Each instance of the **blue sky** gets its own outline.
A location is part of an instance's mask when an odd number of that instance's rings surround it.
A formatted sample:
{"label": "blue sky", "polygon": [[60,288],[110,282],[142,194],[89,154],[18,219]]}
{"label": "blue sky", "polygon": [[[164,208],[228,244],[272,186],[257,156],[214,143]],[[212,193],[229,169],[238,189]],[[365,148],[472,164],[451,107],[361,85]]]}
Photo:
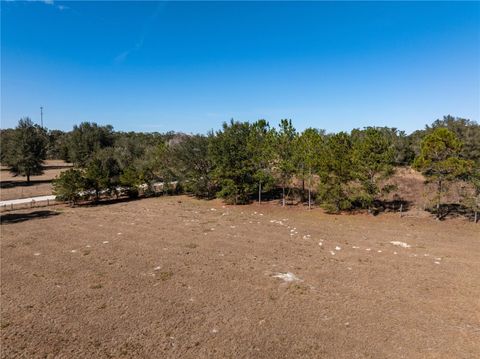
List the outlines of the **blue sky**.
{"label": "blue sky", "polygon": [[480,120],[480,2],[367,2],[119,2],[1,1],[1,128],[14,127],[20,117],[28,116],[39,122],[39,107],[43,105],[45,126],[69,131],[76,122],[87,121],[113,125],[116,130],[206,132],[231,118],[250,121],[265,118],[275,125],[282,118],[291,118],[298,130],[313,127],[336,131],[368,126],[391,126],[411,132],[447,114]]}

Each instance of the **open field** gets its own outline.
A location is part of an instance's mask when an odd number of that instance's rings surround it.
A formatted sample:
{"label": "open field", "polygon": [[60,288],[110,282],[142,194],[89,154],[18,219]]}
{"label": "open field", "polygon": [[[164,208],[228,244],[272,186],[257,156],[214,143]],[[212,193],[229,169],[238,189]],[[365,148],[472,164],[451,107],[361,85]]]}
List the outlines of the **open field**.
{"label": "open field", "polygon": [[2,166],[0,172],[1,176],[0,181],[0,200],[6,200],[39,196],[48,195],[52,194],[52,187],[51,183],[54,178],[63,171],[71,167],[71,165],[60,160],[47,160],[45,163],[45,169],[44,174],[37,176],[31,176],[31,184],[27,184],[26,177],[20,176],[13,176],[6,167]]}
{"label": "open field", "polygon": [[[437,222],[429,218],[401,218],[390,213],[374,217],[366,215],[325,215],[319,210],[307,211],[296,208],[282,208],[272,204],[224,207],[219,201],[200,201],[181,196],[155,198],[88,207],[19,211],[2,214],[1,237],[1,297],[2,357],[117,358],[446,358],[478,358],[480,354],[480,235],[478,226],[459,219]],[[405,242],[410,248],[393,245],[391,241]]]}

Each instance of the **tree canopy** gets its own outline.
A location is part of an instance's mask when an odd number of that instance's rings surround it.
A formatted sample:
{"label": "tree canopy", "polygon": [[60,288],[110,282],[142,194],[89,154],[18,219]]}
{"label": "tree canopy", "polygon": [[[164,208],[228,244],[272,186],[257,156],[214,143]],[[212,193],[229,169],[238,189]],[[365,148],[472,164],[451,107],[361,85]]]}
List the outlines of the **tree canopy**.
{"label": "tree canopy", "polygon": [[449,182],[462,177],[466,177],[471,173],[473,166],[473,161],[461,158],[462,143],[454,133],[446,128],[440,127],[425,136],[421,143],[420,153],[416,158],[414,162],[414,167],[423,173],[429,181],[437,183],[437,218],[441,218],[442,215],[440,211],[442,193],[445,189],[445,185]]}
{"label": "tree canopy", "polygon": [[9,167],[11,172],[16,175],[27,176],[27,182],[30,182],[30,177],[34,175],[39,175],[43,173],[43,162],[46,158],[47,140],[47,135],[45,130],[39,126],[34,124],[29,118],[24,118],[19,121],[18,125],[10,138],[2,149],[2,159]]}
{"label": "tree canopy", "polygon": [[320,129],[308,128],[298,133],[290,119],[282,119],[276,128],[263,119],[251,123],[232,120],[224,123],[219,131],[198,135],[171,132],[163,133],[142,133],[114,131],[112,126],[85,122],[73,127],[72,131],[47,130],[36,125],[29,119],[20,120],[17,128],[0,130],[1,162],[17,175],[34,176],[42,173],[44,159],[49,158],[60,158],[74,163],[75,169],[61,176],[56,183],[56,193],[72,202],[78,201],[74,191],[82,191],[83,197],[98,199],[102,196],[127,194],[133,197],[153,193],[154,188],[162,188],[164,193],[183,191],[202,198],[221,197],[228,203],[243,204],[255,200],[262,201],[262,197],[281,198],[282,205],[286,205],[286,199],[311,207],[315,202],[331,212],[363,208],[375,213],[384,206],[386,196],[393,188],[388,180],[397,166],[412,166],[424,174],[428,182],[437,185],[436,195],[437,215],[440,215],[443,194],[449,191],[449,183],[462,180],[466,185],[461,204],[471,211],[478,212],[478,189],[480,161],[480,127],[476,122],[447,115],[423,129],[409,135],[395,128],[383,127],[369,127],[348,132],[328,133]]}

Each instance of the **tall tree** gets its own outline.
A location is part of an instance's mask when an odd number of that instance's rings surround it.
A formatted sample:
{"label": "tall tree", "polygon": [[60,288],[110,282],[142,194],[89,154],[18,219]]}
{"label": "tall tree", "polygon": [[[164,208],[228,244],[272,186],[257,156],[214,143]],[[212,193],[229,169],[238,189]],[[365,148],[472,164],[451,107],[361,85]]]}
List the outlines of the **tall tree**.
{"label": "tall tree", "polygon": [[333,213],[352,208],[353,203],[350,183],[355,179],[353,169],[353,147],[350,135],[344,132],[333,135],[327,136],[326,144],[320,156],[319,177],[320,181],[318,193],[318,198],[322,205],[328,212]]}
{"label": "tall tree", "polygon": [[308,204],[310,210],[311,208],[312,178],[314,173],[319,169],[321,152],[323,152],[323,139],[325,134],[324,131],[312,128],[307,128],[297,138],[297,142],[295,148],[296,155],[295,156],[295,162],[301,165],[302,173],[306,171],[308,178]]}
{"label": "tall tree", "polygon": [[258,184],[258,202],[261,203],[262,195],[262,185],[264,190],[269,188],[273,181],[273,177],[271,171],[271,164],[273,156],[273,146],[274,140],[273,133],[267,121],[262,119],[260,119],[251,125],[247,145],[247,150],[252,156],[252,161],[255,169],[254,178]]}
{"label": "tall tree", "polygon": [[45,130],[39,126],[34,124],[28,117],[20,120],[9,143],[8,149],[4,159],[13,174],[27,176],[27,183],[30,183],[30,177],[34,175],[39,175],[43,173],[43,162],[46,158],[47,138]]}
{"label": "tall tree", "polygon": [[355,177],[360,183],[363,189],[360,194],[358,199],[361,203],[363,207],[367,207],[370,211],[372,205],[379,194],[388,192],[391,188],[390,186],[382,186],[379,184],[393,174],[395,153],[391,137],[385,130],[380,128],[369,127],[363,130],[352,130],[353,148],[352,156],[353,164],[352,168]]}
{"label": "tall tree", "polygon": [[471,172],[473,165],[472,161],[460,158],[462,143],[453,132],[445,128],[437,128],[432,132],[423,138],[421,145],[420,155],[414,160],[414,167],[423,173],[426,177],[427,181],[436,183],[437,190],[436,199],[436,214],[438,220],[442,218],[441,208],[442,198],[442,194],[446,189],[447,184],[456,179],[467,175]]}
{"label": "tall tree", "polygon": [[472,169],[466,178],[466,182],[470,184],[470,188],[462,188],[462,198],[461,203],[472,211],[474,215],[474,223],[477,223],[479,221],[480,203],[480,164],[475,163]]}
{"label": "tall tree", "polygon": [[295,148],[294,144],[297,136],[297,132],[293,126],[291,120],[286,119],[282,119],[279,125],[279,129],[276,135],[275,145],[276,149],[276,160],[280,177],[282,188],[282,206],[285,206],[285,188],[289,185],[292,176],[295,172],[294,154]]}
{"label": "tall tree", "polygon": [[217,195],[225,199],[230,203],[241,204],[249,202],[251,196],[255,190],[256,186],[255,173],[256,169],[252,160],[252,153],[250,153],[247,145],[250,134],[251,125],[247,122],[238,122],[231,120],[230,123],[224,123],[222,130],[217,132],[215,138],[210,142],[209,151],[211,157],[215,164],[214,176],[221,188]]}

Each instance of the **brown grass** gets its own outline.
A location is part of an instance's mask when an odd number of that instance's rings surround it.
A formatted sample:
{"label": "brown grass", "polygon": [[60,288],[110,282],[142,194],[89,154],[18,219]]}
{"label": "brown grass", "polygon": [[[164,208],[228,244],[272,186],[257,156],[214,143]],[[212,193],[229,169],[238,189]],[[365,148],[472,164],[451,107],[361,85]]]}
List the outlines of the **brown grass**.
{"label": "brown grass", "polygon": [[[61,209],[56,216],[25,216],[24,222],[6,222],[1,227],[1,313],[2,357],[192,358],[475,358],[480,356],[480,258],[480,234],[478,226],[460,219],[438,222],[430,218],[400,218],[396,215],[326,215],[317,209],[310,212],[299,208],[280,208],[276,205],[224,206],[218,201],[199,201],[188,198],[163,197],[109,205]],[[285,282],[273,275],[292,272],[301,281]],[[412,246],[407,249],[393,246],[390,241],[402,241]]]}

